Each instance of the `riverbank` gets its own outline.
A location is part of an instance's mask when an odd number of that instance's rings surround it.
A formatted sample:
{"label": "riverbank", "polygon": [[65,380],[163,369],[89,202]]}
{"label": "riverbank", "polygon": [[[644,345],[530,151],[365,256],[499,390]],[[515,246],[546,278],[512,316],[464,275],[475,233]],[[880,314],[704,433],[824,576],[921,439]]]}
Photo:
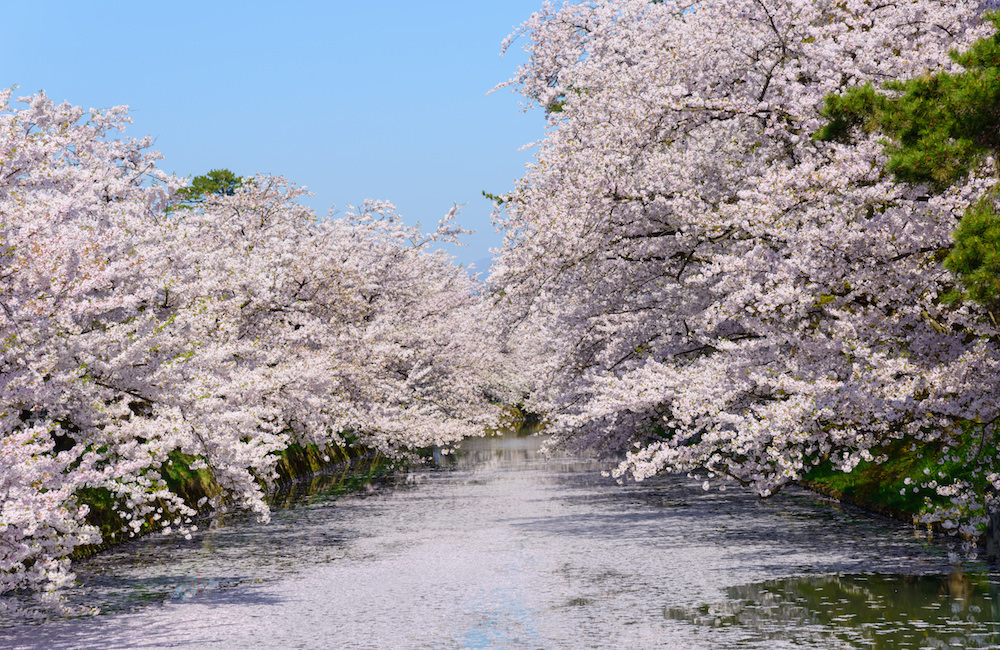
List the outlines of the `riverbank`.
{"label": "riverbank", "polygon": [[[342,447],[331,445],[322,448],[314,444],[305,445],[291,444],[279,453],[275,469],[278,478],[267,486],[269,504],[279,506],[302,490],[313,491],[331,486],[346,492],[360,489],[368,482],[389,472],[395,465],[394,461],[374,451],[361,447]],[[69,557],[74,560],[82,559],[159,530],[161,526],[150,516],[136,535],[121,534],[126,530],[125,522],[117,513],[110,495],[107,491],[90,489],[80,494],[80,500],[90,508],[87,518],[88,523],[97,527],[101,534],[102,543],[77,547]],[[171,491],[182,497],[187,505],[199,512],[196,519],[207,517],[210,513],[197,505],[222,493],[221,489],[208,469],[191,469],[196,457],[173,453],[161,469],[160,476]]]}
{"label": "riverbank", "polygon": [[766,650],[776,647],[993,647],[1000,641],[997,583],[978,564],[962,563],[892,522],[840,512],[792,490],[761,501],[750,490],[703,491],[701,480],[668,474],[622,485],[599,474],[609,461],[562,453],[542,454],[543,438],[512,434],[464,440],[441,467],[414,468],[384,488],[343,497],[312,493],[288,508],[275,507],[266,526],[244,515],[196,530],[191,539],[157,535],[109,551],[76,566],[78,584],[65,593],[66,605],[100,610],[101,614],[81,617],[43,613],[43,618],[23,624],[0,616],[0,645],[6,648],[211,647],[423,647],[600,648],[610,639],[622,646]]}
{"label": "riverbank", "polygon": [[[883,448],[884,458],[861,462],[850,474],[835,470],[828,461],[809,472],[798,484],[807,489],[837,502],[910,524],[923,527],[936,534],[956,535],[939,521],[927,523],[922,518],[933,509],[947,506],[947,499],[938,495],[932,485],[942,482],[967,479],[964,465],[953,460],[971,452],[971,438],[950,447],[939,444],[916,447],[914,441],[898,440]],[[346,493],[363,489],[364,485],[392,471],[397,463],[365,448],[304,446],[293,444],[280,453],[276,466],[277,479],[268,488],[270,505],[279,507],[296,498],[297,494],[325,489]],[[218,495],[221,491],[208,470],[191,470],[194,458],[175,454],[163,467],[161,474],[168,487],[193,507],[204,499]],[[100,529],[104,540],[101,544],[77,548],[71,558],[80,559],[130,540],[126,535],[116,536],[124,527],[105,496],[92,491],[84,497],[91,509],[88,521]],[[544,428],[538,417],[517,413],[522,416],[511,427],[519,436],[529,435]],[[996,559],[998,552],[988,542],[988,531],[984,525],[973,534],[958,535],[987,550],[987,555]],[[158,529],[150,519],[140,532],[140,537]],[[424,450],[423,456],[432,457],[432,450]]]}
{"label": "riverbank", "polygon": [[[807,489],[840,502],[891,518],[927,528],[931,532],[958,537],[985,550],[988,557],[998,559],[998,537],[996,527],[988,524],[984,504],[951,497],[948,490],[939,491],[939,486],[973,486],[977,494],[984,494],[987,487],[985,477],[969,469],[976,464],[970,461],[983,451],[982,442],[970,426],[946,442],[924,443],[910,439],[893,440],[881,449],[880,457],[860,462],[850,474],[834,469],[829,462],[823,463],[806,474],[799,484]],[[960,518],[973,519],[978,517],[979,523],[960,530],[952,521]]]}

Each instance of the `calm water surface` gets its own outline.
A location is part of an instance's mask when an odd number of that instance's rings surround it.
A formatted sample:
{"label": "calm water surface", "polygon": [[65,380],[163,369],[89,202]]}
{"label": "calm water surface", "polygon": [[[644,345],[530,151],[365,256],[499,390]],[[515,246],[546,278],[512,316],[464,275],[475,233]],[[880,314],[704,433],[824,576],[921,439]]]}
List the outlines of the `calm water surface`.
{"label": "calm water surface", "polygon": [[269,525],[237,517],[186,540],[157,535],[77,565],[80,586],[67,596],[69,604],[100,607],[101,614],[0,624],[0,648],[262,648],[608,648],[937,648],[1000,647],[1000,577],[980,565],[956,564],[955,555],[907,526],[837,509],[806,492],[792,491],[761,502],[739,489],[703,491],[700,481],[671,476],[622,487],[601,476],[597,461],[538,456],[539,438],[508,436],[467,442],[439,468],[413,471],[352,496],[315,493],[276,509]]}

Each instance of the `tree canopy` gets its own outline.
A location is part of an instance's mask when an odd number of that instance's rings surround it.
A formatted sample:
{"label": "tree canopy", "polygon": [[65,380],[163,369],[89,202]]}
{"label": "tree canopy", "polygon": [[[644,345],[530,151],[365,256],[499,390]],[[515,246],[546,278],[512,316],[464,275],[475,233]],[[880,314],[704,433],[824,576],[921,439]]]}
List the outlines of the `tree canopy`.
{"label": "tree canopy", "polygon": [[[275,176],[240,177],[218,169],[178,190],[183,181],[158,171],[149,140],[113,137],[129,119],[125,107],[90,112],[37,95],[12,102],[7,91],[0,93],[0,308],[0,594],[19,589],[52,590],[70,581],[69,556],[78,546],[108,541],[89,518],[87,495],[99,495],[122,524],[107,535],[125,539],[148,527],[188,531],[196,508],[244,508],[268,517],[264,494],[274,476],[279,452],[291,444],[357,445],[395,457],[498,427],[507,415],[489,396],[504,396],[503,367],[479,286],[436,247],[458,236],[453,209],[430,234],[403,224],[390,203],[367,202],[334,219],[320,219],[296,201],[304,191]],[[162,473],[183,458],[191,470],[206,470],[220,490],[206,503],[190,503],[166,485]],[[177,205],[176,192],[190,201]]]}
{"label": "tree canopy", "polygon": [[[613,475],[640,480],[659,472],[698,472],[710,490],[723,475],[767,497],[820,465],[844,471],[885,460],[888,449],[941,450],[967,474],[930,476],[915,487],[928,496],[926,518],[972,536],[1000,506],[1000,328],[990,312],[997,289],[998,17],[980,20],[978,0],[662,0],[595,0],[544,6],[513,35],[525,41],[529,60],[510,83],[549,120],[534,163],[510,192],[492,198],[506,235],[485,291],[436,247],[461,235],[452,209],[430,234],[405,225],[390,203],[371,201],[324,220],[297,202],[304,190],[279,177],[213,170],[186,183],[159,170],[149,140],[113,137],[129,119],[125,107],[87,112],[39,94],[11,103],[11,91],[0,92],[0,377],[0,592],[65,585],[73,548],[101,541],[82,495],[100,492],[122,520],[119,538],[151,525],[184,530],[197,507],[241,507],[268,516],[263,495],[280,451],[291,444],[358,444],[394,456],[485,432],[505,421],[504,403],[521,402],[548,421],[554,444],[604,451],[621,459]],[[163,470],[179,456],[210,473],[222,491],[206,504],[189,504],[162,481]],[[962,276],[972,301],[948,302],[957,280],[940,265]],[[979,444],[957,450],[973,434]]]}
{"label": "tree canopy", "polygon": [[[826,122],[824,99],[859,87],[959,70],[948,51],[968,49],[995,30],[979,18],[978,3],[926,0],[885,3],[866,0],[710,0],[697,2],[598,1],[543,8],[512,37],[527,43],[528,61],[511,81],[533,105],[548,111],[549,131],[537,148],[537,161],[499,208],[508,235],[490,279],[513,341],[526,341],[544,354],[533,378],[531,407],[547,416],[558,443],[625,455],[615,474],[640,480],[658,472],[701,472],[711,488],[712,478],[725,474],[767,496],[823,463],[844,471],[882,458],[891,444],[949,448],[974,424],[984,441],[994,440],[1000,389],[1000,333],[981,305],[942,303],[955,281],[940,265],[956,220],[992,181],[977,166],[964,176],[941,164],[951,185],[935,196],[884,173],[882,135],[843,123],[851,142],[829,143],[811,138]],[[967,460],[990,489],[934,477],[921,486],[945,504],[926,515],[969,533],[982,525],[1000,487],[995,444],[984,444],[980,455]],[[976,138],[944,151],[989,157],[993,135]],[[934,106],[920,102],[919,119],[898,122],[917,131]],[[872,90],[851,96],[862,107],[882,101]],[[977,128],[973,119],[954,138]]]}

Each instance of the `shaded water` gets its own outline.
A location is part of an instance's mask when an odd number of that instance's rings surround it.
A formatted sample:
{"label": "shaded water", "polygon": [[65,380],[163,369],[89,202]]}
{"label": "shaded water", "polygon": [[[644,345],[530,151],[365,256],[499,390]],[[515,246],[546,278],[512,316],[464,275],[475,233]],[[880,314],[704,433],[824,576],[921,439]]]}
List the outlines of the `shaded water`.
{"label": "shaded water", "polygon": [[1000,577],[977,565],[957,565],[946,547],[934,545],[905,525],[837,509],[804,491],[790,491],[763,502],[736,488],[706,492],[699,481],[673,476],[622,486],[600,476],[601,464],[590,460],[538,457],[539,438],[505,437],[468,441],[439,468],[413,471],[350,496],[316,493],[306,498],[290,498],[266,526],[241,517],[199,533],[191,540],[156,537],[107,553],[77,566],[81,586],[67,597],[74,603],[102,608],[102,614],[0,626],[0,648],[196,647],[523,648],[635,647],[639,648],[914,647],[1000,647]]}

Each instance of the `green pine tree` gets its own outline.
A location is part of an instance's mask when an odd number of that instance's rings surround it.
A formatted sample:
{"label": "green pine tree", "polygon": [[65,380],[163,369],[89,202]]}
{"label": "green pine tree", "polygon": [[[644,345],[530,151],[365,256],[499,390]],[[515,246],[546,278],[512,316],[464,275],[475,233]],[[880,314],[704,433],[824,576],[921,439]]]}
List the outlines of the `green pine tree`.
{"label": "green pine tree", "polygon": [[233,195],[242,184],[244,180],[228,169],[214,169],[205,174],[193,178],[189,185],[178,190],[175,195],[181,205],[189,207],[204,202],[206,195]]}
{"label": "green pine tree", "polygon": [[[814,137],[822,140],[848,142],[854,129],[886,135],[887,169],[899,182],[925,184],[938,193],[964,177],[990,159],[997,163],[1000,152],[1000,11],[984,15],[999,31],[977,42],[966,52],[950,52],[950,57],[964,68],[959,74],[937,73],[885,84],[886,95],[869,84],[838,95],[827,96],[822,112],[829,122]],[[960,278],[967,296],[995,310],[1000,307],[1000,213],[1000,191],[994,188],[964,214],[954,234],[955,245],[943,264]]]}

